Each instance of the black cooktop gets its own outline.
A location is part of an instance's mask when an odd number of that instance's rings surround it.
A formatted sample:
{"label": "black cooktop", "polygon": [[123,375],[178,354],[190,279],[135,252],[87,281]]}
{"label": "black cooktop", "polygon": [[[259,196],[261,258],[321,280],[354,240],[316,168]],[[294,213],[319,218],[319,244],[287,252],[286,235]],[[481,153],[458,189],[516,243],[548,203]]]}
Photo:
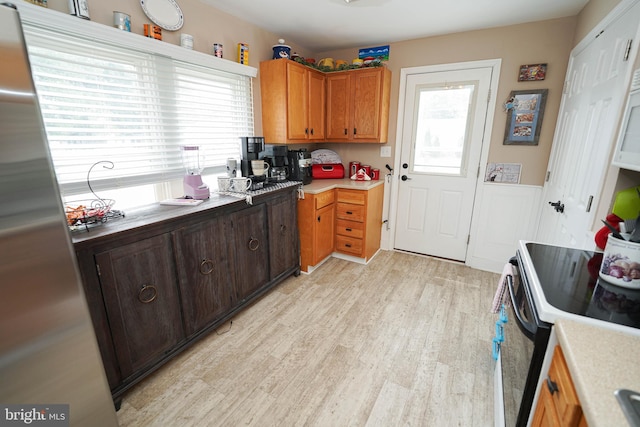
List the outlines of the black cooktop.
{"label": "black cooktop", "polygon": [[553,246],[535,243],[527,243],[526,245],[546,300],[549,304],[562,311],[633,327],[640,328],[640,289],[629,289],[612,284],[601,279],[598,274],[603,257],[603,253],[587,251],[573,248]]}

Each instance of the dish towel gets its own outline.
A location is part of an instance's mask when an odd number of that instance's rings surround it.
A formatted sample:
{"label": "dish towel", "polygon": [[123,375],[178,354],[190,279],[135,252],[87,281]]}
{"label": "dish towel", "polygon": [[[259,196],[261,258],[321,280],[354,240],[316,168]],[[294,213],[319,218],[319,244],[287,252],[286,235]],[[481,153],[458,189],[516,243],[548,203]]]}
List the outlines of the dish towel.
{"label": "dish towel", "polygon": [[498,313],[503,303],[507,306],[511,305],[509,299],[504,297],[508,294],[507,289],[507,276],[514,276],[513,268],[512,264],[508,263],[504,266],[502,274],[498,283],[497,289],[493,301],[491,312],[494,313]]}

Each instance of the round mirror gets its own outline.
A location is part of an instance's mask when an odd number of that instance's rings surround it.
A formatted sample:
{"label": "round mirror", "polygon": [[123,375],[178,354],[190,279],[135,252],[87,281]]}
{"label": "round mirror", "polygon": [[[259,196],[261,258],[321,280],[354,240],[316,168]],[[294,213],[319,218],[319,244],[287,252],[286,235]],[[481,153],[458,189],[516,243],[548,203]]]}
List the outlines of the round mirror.
{"label": "round mirror", "polygon": [[175,0],[140,0],[141,7],[148,18],[154,23],[164,29],[170,31],[175,31],[181,28],[184,20],[182,12]]}

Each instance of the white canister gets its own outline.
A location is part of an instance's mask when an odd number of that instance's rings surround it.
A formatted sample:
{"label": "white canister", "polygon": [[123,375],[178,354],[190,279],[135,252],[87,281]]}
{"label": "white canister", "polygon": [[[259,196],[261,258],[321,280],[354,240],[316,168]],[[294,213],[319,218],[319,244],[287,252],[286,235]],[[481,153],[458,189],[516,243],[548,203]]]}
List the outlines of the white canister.
{"label": "white canister", "polygon": [[84,19],[90,19],[89,13],[89,9],[87,0],[69,0],[68,2],[69,6],[70,14]]}
{"label": "white canister", "polygon": [[113,11],[114,19],[114,27],[124,31],[131,32],[131,22],[130,15],[117,11]]}
{"label": "white canister", "polygon": [[237,175],[237,160],[232,158],[228,158],[227,161],[226,165],[227,171],[227,176],[230,178],[235,178]]}
{"label": "white canister", "polygon": [[623,234],[624,239],[619,239],[610,234],[606,244],[599,273],[600,278],[615,285],[627,288],[640,289],[640,244],[626,240],[629,234]]}
{"label": "white canister", "polygon": [[188,49],[193,49],[193,36],[189,34],[182,33],[181,35],[180,33],[180,45],[185,48]]}

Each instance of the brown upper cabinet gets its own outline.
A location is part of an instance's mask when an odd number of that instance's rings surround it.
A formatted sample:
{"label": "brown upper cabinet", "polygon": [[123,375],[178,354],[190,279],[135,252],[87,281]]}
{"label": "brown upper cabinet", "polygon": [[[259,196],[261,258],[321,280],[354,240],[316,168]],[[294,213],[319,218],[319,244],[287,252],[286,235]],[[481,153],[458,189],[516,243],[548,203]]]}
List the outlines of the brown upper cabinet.
{"label": "brown upper cabinet", "polygon": [[391,73],[386,67],[378,67],[335,72],[327,74],[327,141],[336,142],[372,142],[383,143],[387,142],[388,130]]}
{"label": "brown upper cabinet", "polygon": [[389,111],[391,72],[385,67],[369,68],[323,73],[290,60],[279,59],[261,62],[260,66],[263,130],[266,143],[345,142],[364,142],[387,143]]}
{"label": "brown upper cabinet", "polygon": [[281,59],[262,62],[260,67],[263,129],[263,134],[266,143],[305,143],[325,140],[325,77],[323,73],[290,60]]}

